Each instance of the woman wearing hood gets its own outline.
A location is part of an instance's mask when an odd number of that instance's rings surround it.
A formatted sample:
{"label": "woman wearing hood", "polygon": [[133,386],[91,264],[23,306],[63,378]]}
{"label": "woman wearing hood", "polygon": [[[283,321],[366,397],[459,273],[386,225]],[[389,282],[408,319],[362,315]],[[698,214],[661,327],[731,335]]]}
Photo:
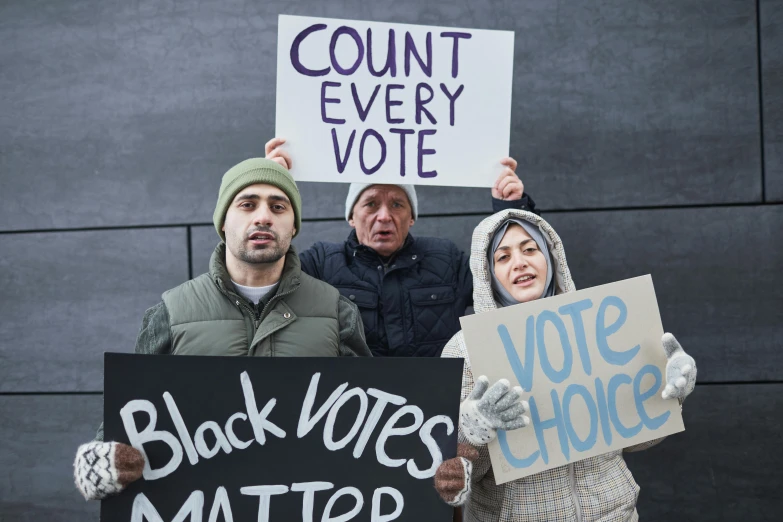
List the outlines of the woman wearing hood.
{"label": "woman wearing hood", "polygon": [[[464,358],[459,428],[458,456],[441,464],[435,476],[435,486],[442,498],[453,506],[463,506],[463,520],[473,522],[544,522],[565,521],[584,522],[637,521],[636,503],[639,489],[625,463],[620,450],[572,463],[496,486],[487,446],[499,430],[521,429],[531,422],[525,414],[529,405],[521,399],[522,388],[510,389],[508,380],[502,379],[490,387],[486,377],[481,376],[475,382],[461,330],[446,345],[442,357]],[[477,313],[575,291],[561,240],[549,224],[539,216],[525,211],[507,210],[485,218],[473,232],[470,265],[474,280],[474,306]],[[667,333],[661,341],[668,358],[663,398],[683,400],[695,388],[696,364],[682,349],[672,335]],[[662,438],[627,448],[623,451],[636,451],[653,446]]]}

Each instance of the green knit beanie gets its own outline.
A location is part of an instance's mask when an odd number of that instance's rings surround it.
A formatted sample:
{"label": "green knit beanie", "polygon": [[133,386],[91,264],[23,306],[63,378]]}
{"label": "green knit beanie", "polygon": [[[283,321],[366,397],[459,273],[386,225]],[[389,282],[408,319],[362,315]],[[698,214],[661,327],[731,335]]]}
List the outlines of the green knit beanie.
{"label": "green knit beanie", "polygon": [[246,187],[255,184],[266,184],[274,186],[283,191],[292,203],[295,219],[296,236],[301,228],[301,196],[295,181],[289,172],[275,161],[263,158],[251,158],[236,165],[227,171],[223,176],[216,206],[213,216],[213,222],[219,236],[225,241],[225,235],[222,229],[227,211],[233,200],[240,191]]}

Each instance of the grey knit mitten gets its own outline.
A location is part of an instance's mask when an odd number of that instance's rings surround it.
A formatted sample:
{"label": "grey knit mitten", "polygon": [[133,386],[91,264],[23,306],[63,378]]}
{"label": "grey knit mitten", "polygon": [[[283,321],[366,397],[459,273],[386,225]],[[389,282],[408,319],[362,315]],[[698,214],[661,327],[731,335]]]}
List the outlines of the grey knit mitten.
{"label": "grey knit mitten", "polygon": [[74,464],[74,474],[75,484],[86,500],[99,500],[121,491],[130,483],[140,478],[144,469],[145,461],[143,454],[138,450],[126,444],[114,442],[93,441],[82,445],[78,448]]}
{"label": "grey knit mitten", "polygon": [[694,389],[696,383],[697,371],[696,365],[694,359],[685,352],[674,336],[670,333],[665,333],[662,337],[662,344],[668,360],[666,367],[666,385],[662,393],[662,399],[672,399],[677,398],[682,402]]}
{"label": "grey knit mitten", "polygon": [[507,431],[521,428],[527,426],[531,420],[525,415],[529,408],[528,402],[520,400],[522,390],[519,386],[511,389],[509,381],[505,379],[498,380],[490,389],[487,376],[480,376],[477,380],[473,390],[466,400],[460,405],[460,429],[469,442],[476,446],[486,444],[495,438],[499,429]]}

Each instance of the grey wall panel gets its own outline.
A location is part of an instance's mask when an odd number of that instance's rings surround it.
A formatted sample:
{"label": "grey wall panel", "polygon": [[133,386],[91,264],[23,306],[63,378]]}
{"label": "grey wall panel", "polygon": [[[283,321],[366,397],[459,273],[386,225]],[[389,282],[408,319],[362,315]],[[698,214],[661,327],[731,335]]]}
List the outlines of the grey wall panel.
{"label": "grey wall panel", "polygon": [[53,396],[6,396],[0,396],[0,469],[5,470],[0,475],[0,521],[17,522],[57,522],[98,521],[100,503],[85,502],[74,485],[72,464],[78,446],[92,439],[102,418],[102,397],[77,395]]}
{"label": "grey wall panel", "polygon": [[783,497],[778,493],[783,486],[783,475],[779,472],[783,464],[783,454],[775,448],[783,425],[780,414],[783,407],[783,384],[698,387],[684,404],[683,413],[686,431],[669,437],[658,446],[642,452],[625,454],[626,460],[641,490],[638,505],[640,520],[696,522],[777,521],[783,508]]}
{"label": "grey wall panel", "polygon": [[464,252],[469,254],[471,249],[472,234],[475,228],[484,218],[489,216],[490,212],[485,215],[477,216],[441,217],[431,217],[420,220],[411,231],[419,236],[439,237],[446,238],[452,241]]}
{"label": "grey wall panel", "polygon": [[[302,229],[301,233],[297,235],[293,242],[296,247],[300,252],[308,248],[315,243],[320,241],[340,243],[346,240],[352,229],[344,219],[339,221],[307,222],[303,223]],[[417,222],[412,230],[416,231],[418,224]]]}
{"label": "grey wall panel", "polygon": [[766,195],[767,201],[783,201],[783,0],[760,0],[760,33],[763,97],[764,144]]}
{"label": "grey wall panel", "polygon": [[520,160],[520,171],[528,174],[530,189],[544,208],[576,208],[748,201],[761,201],[755,12],[753,1],[683,2],[652,3],[617,0],[580,0],[566,4],[544,0],[488,4],[497,28],[514,28],[516,37],[512,154]]}
{"label": "grey wall panel", "polygon": [[191,253],[192,273],[195,278],[199,275],[208,271],[210,257],[215,247],[220,240],[213,226],[195,226],[191,228]]}
{"label": "grey wall panel", "polygon": [[[307,2],[303,4],[242,2],[169,4],[145,0],[135,3],[82,0],[67,3],[41,0],[3,3],[0,18],[15,22],[0,27],[2,38],[0,83],[4,93],[0,118],[0,230],[10,230],[139,224],[209,223],[221,174],[239,160],[261,153],[263,142],[273,135],[277,14],[281,13],[515,30],[516,42],[511,151],[531,192],[548,208],[755,201],[760,194],[754,10],[746,1],[714,0],[706,10],[700,1],[651,6],[644,2],[577,0],[564,9],[547,0],[489,2],[462,1],[433,5],[416,2]],[[307,197],[317,202],[305,211],[308,217],[340,216],[344,188],[330,186],[324,194],[308,189]],[[434,191],[432,208],[459,208],[464,190],[446,191],[445,202]],[[46,213],[37,210],[40,197],[52,206]],[[482,211],[488,203],[479,197],[475,210]]]}
{"label": "grey wall panel", "polygon": [[344,215],[345,201],[349,185],[345,183],[302,182],[298,184],[302,199],[302,214],[304,219],[317,217],[338,218]]}
{"label": "grey wall panel", "polygon": [[93,391],[102,389],[102,352],[107,351],[132,351],[145,309],[159,302],[161,292],[187,279],[187,246],[185,230],[181,228],[148,229],[0,235],[0,317],[0,391]]}
{"label": "grey wall panel", "polygon": [[[0,224],[8,229],[209,222],[221,176],[231,165],[254,154],[263,154],[264,139],[274,127],[275,43],[278,4],[205,2],[163,3],[152,0],[133,2],[85,0],[66,2],[42,0],[31,2],[3,2],[0,19],[11,21],[0,28],[4,44],[0,52],[3,105],[0,115],[0,153],[4,190],[0,190]],[[55,206],[52,212],[35,212],[40,198]]]}

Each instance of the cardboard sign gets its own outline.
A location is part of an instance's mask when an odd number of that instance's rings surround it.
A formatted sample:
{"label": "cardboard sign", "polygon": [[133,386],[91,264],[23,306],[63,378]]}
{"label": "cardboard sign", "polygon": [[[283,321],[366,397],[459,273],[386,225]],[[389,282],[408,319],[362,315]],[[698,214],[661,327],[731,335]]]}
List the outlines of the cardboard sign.
{"label": "cardboard sign", "polygon": [[651,276],[640,277],[504,308],[461,319],[474,377],[486,375],[492,384],[503,377],[524,389],[524,398],[529,401],[531,425],[522,429],[499,433],[499,437],[488,446],[496,480],[498,484],[682,431],[684,427],[678,400],[662,400],[667,359],[661,343],[663,332]]}
{"label": "cardboard sign", "polygon": [[509,153],[514,34],[510,32],[315,18],[280,15],[278,25],[278,48],[276,118],[276,135],[285,139],[293,161],[292,176],[301,181],[353,182],[491,187],[502,169],[499,161]]}
{"label": "cardboard sign", "polygon": [[102,522],[190,522],[349,521],[451,521],[453,510],[438,498],[432,478],[439,463],[456,455],[457,420],[462,360],[428,359],[197,357],[105,354],[105,439],[129,443],[146,454],[148,464],[143,477],[117,496],[101,501]]}

